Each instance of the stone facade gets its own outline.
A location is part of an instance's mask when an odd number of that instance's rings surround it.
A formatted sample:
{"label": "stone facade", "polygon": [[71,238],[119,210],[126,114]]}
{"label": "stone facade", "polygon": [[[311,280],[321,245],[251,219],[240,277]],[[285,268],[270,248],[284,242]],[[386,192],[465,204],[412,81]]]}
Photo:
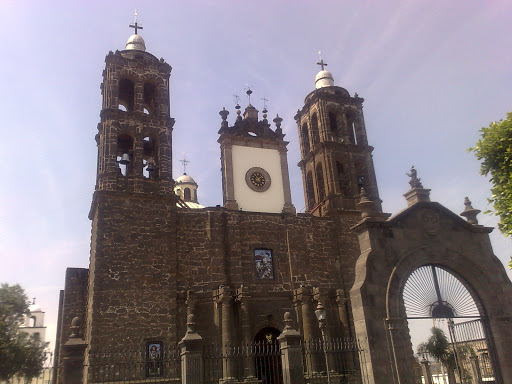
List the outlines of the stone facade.
{"label": "stone facade", "polygon": [[[494,355],[497,383],[512,382],[512,373],[506,362],[512,360],[511,346],[512,289],[501,264],[492,253],[488,235],[491,229],[464,220],[429,200],[428,191],[417,187],[407,193],[408,209],[391,218],[381,210],[370,147],[367,142],[361,98],[333,85],[332,74],[323,70],[321,86],[306,97],[305,105],[296,115],[301,143],[301,166],[308,212],[296,215],[289,199],[288,171],[283,172],[285,203],[282,213],[239,211],[230,181],[229,162],[223,165],[224,206],[188,209],[173,192],[171,145],[174,121],[169,114],[169,65],[141,49],[129,49],[107,55],[102,88],[103,104],[98,132],[98,177],[90,213],[92,224],[90,268],[68,269],[60,306],[56,358],[59,367],[77,358],[90,365],[93,352],[102,349],[136,349],[155,341],[167,346],[185,345],[197,359],[198,351],[186,343],[191,339],[223,345],[252,342],[262,329],[283,330],[282,316],[295,323],[301,339],[350,336],[360,339],[365,357],[362,361],[369,383],[412,383],[412,351],[401,293],[409,275],[418,267],[428,264],[441,265],[462,280],[479,306],[481,317],[489,320],[488,334]],[[236,139],[252,147],[276,135],[283,157],[287,156],[279,125],[274,133],[266,121],[258,123],[256,110],[250,118],[262,127],[262,139]],[[321,334],[314,311],[320,301],[327,311],[325,335]],[[220,141],[224,160],[230,147],[225,142],[230,131],[224,109]],[[293,354],[299,353],[296,340],[290,337]],[[227,377],[232,380],[230,366],[225,366]],[[192,370],[184,359],[184,371]],[[281,157],[279,168],[288,163]],[[72,338],[69,328],[73,322]]]}

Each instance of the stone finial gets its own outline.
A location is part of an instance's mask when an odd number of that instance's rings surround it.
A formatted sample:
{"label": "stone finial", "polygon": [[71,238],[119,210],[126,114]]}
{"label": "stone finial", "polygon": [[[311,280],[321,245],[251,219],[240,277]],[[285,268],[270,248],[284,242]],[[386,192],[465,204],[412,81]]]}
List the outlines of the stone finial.
{"label": "stone finial", "polygon": [[187,318],[187,333],[196,333],[196,325],[195,316],[194,314],[190,314]]}
{"label": "stone finial", "polygon": [[360,191],[360,199],[359,203],[356,204],[357,209],[361,210],[361,216],[363,219],[371,216],[374,211],[374,201],[370,200],[363,186]]}
{"label": "stone finial", "polygon": [[409,183],[412,189],[413,188],[423,188],[421,181],[422,180],[417,177],[417,172],[413,165],[412,164],[410,171],[410,173],[406,173],[406,175],[410,177],[410,179]]}
{"label": "stone finial", "polygon": [[80,333],[81,319],[78,317],[74,317],[71,322],[71,327],[70,325],[71,333],[70,338],[78,338],[80,337]]}
{"label": "stone finial", "polygon": [[284,317],[284,321],[283,321],[285,325],[284,329],[287,330],[293,329],[293,323],[292,316],[290,312],[285,312]]}
{"label": "stone finial", "polygon": [[219,113],[222,119],[221,127],[223,127],[223,128],[228,126],[227,117],[229,115],[229,111],[226,110],[224,106],[223,108]]}
{"label": "stone finial", "polygon": [[466,218],[467,222],[473,225],[478,225],[478,220],[476,216],[481,212],[481,211],[472,207],[471,202],[468,197],[465,197],[464,202],[465,208],[463,212],[460,215]]}

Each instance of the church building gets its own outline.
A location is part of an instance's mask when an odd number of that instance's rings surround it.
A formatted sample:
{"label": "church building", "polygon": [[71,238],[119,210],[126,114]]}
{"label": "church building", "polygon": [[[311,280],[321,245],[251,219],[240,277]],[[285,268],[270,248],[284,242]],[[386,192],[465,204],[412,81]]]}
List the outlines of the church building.
{"label": "church building", "polygon": [[[512,383],[512,287],[501,262],[493,254],[488,234],[493,229],[478,225],[476,210],[467,199],[462,218],[429,198],[429,189],[424,188],[413,167],[410,172],[410,189],[405,193],[404,210],[393,216],[382,212],[374,166],[363,113],[363,98],[335,84],[333,75],[322,66],[295,117],[298,129],[306,213],[297,213],[292,201],[286,140],[280,116],[273,118],[249,105],[219,112],[220,118],[212,115],[212,125],[218,124],[223,203],[212,208],[199,205],[197,181],[186,174],[173,178],[172,131],[180,126],[170,115],[169,83],[172,66],[150,54],[136,28],[123,50],[107,53],[101,88],[102,108],[95,138],[98,147],[96,184],[89,215],[92,225],[90,268],[68,268],[60,302],[56,352],[57,383],[123,381],[123,372],[104,380],[91,373],[100,350],[122,351],[145,350],[144,359],[152,359],[162,351],[177,349],[179,366],[175,371],[163,363],[133,374],[133,382],[199,382],[307,383],[315,376],[326,380],[315,382],[415,383],[415,359],[409,334],[408,318],[476,319],[487,343],[487,357],[496,383]],[[319,340],[325,354],[301,359],[296,372],[283,360],[274,368],[283,372],[273,378],[258,371],[259,360],[251,354],[231,365],[226,347],[266,342],[279,346],[285,360],[283,339],[298,337],[298,351],[307,354],[310,340]],[[218,378],[208,379],[206,353],[199,354],[205,374],[195,380],[185,379],[191,371],[183,347],[193,336],[205,346],[219,346],[222,359]],[[357,344],[355,357],[341,368],[333,361],[336,347],[331,340],[351,340]],[[453,296],[443,282],[452,281],[462,294]],[[83,368],[78,375],[65,370],[74,365]],[[414,294],[424,289],[428,294]]]}

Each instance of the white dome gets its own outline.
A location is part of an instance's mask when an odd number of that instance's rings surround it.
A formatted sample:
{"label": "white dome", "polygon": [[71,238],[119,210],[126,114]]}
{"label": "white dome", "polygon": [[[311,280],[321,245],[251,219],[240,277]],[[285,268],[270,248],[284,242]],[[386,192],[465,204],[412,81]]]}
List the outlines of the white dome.
{"label": "white dome", "polygon": [[31,304],[29,307],[29,311],[32,312],[41,312],[41,307],[37,304]]}
{"label": "white dome", "polygon": [[176,179],[176,184],[184,184],[184,183],[197,185],[197,184],[193,178],[185,173],[186,174],[184,174]]}
{"label": "white dome", "polygon": [[334,86],[334,80],[332,75],[329,71],[325,70],[319,71],[315,78],[315,85],[317,89],[325,87]]}
{"label": "white dome", "polygon": [[128,40],[126,44],[126,50],[135,50],[146,51],[146,48],[144,40],[141,36],[137,34],[133,34]]}

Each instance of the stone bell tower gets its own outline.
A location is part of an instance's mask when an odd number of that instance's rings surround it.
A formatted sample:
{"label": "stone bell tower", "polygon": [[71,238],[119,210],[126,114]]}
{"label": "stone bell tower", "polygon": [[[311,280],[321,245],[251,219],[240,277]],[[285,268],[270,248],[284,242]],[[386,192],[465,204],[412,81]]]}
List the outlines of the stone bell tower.
{"label": "stone bell tower", "polygon": [[[125,50],[108,53],[103,74],[101,119],[96,137],[98,149],[97,182],[89,217],[92,221],[92,233],[85,340],[92,350],[106,344],[117,347],[129,342],[135,345],[143,345],[145,338],[163,339],[163,329],[173,329],[175,323],[176,275],[176,197],[173,190],[171,148],[174,119],[170,117],[169,84],[171,66],[146,51],[145,42],[137,32],[141,27],[134,22],[135,33],[128,40]],[[131,323],[135,324],[129,340],[123,340],[120,331]],[[146,313],[145,322],[133,322],[134,315]]]}
{"label": "stone bell tower", "polygon": [[380,203],[372,157],[373,147],[368,145],[362,107],[363,99],[356,94],[352,97],[346,89],[334,85],[333,75],[323,67],[327,65],[322,60],[318,63],[322,68],[315,78],[316,89],[306,96],[304,106],[295,116],[298,125],[301,154],[301,160],[298,164],[302,172],[306,206],[306,211],[317,216],[329,215],[336,211],[355,210],[360,198],[361,189],[365,188],[366,194],[375,204],[374,210],[381,211]]}

